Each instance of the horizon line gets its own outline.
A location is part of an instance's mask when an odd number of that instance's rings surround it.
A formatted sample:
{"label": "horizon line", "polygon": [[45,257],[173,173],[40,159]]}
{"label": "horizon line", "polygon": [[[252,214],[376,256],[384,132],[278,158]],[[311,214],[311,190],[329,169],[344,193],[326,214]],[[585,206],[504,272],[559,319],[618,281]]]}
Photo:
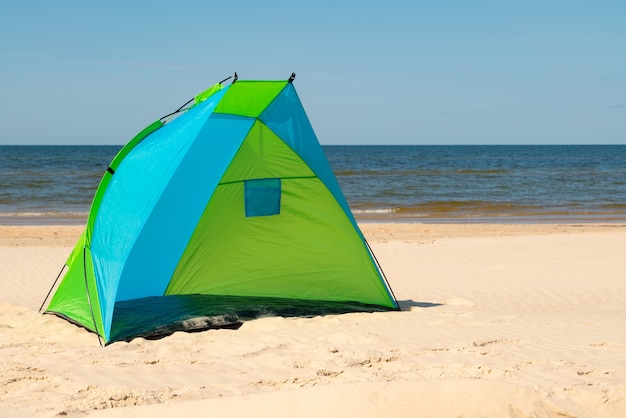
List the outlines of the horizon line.
{"label": "horizon line", "polygon": [[[407,144],[399,143],[387,144],[383,143],[363,144],[355,144],[351,143],[339,144],[326,144],[320,143],[321,146],[615,146],[626,145],[626,142],[622,143],[433,143]],[[109,143],[95,144],[69,143],[49,144],[51,143],[30,143],[26,144],[9,143],[5,144],[0,144],[0,146],[68,146],[100,146],[123,147],[128,143],[114,144]]]}

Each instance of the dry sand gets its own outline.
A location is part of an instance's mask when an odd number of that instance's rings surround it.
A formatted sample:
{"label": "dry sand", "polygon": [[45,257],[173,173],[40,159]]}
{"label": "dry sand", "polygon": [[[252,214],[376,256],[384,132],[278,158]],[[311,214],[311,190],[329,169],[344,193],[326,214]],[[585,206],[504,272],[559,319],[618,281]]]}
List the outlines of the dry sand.
{"label": "dry sand", "polygon": [[157,417],[162,416],[258,416],[301,417],[337,416],[500,417],[615,417],[626,416],[626,225],[487,225],[361,224],[402,307],[402,312],[351,314],[310,318],[264,318],[246,323],[239,329],[176,334],[157,341],[138,339],[101,348],[95,335],[54,316],[37,314],[37,310],[83,227],[0,227],[0,417],[53,416]]}

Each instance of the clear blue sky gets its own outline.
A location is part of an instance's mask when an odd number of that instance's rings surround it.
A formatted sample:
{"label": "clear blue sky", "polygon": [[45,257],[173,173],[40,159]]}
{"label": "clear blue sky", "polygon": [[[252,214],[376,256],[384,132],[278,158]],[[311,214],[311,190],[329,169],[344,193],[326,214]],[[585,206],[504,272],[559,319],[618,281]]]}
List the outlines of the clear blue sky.
{"label": "clear blue sky", "polygon": [[294,70],[297,74],[295,85],[322,144],[626,144],[626,0],[430,1],[306,1],[191,1],[3,1],[0,6],[0,144],[123,144],[151,122],[173,110],[203,89],[237,71],[241,79],[286,79]]}

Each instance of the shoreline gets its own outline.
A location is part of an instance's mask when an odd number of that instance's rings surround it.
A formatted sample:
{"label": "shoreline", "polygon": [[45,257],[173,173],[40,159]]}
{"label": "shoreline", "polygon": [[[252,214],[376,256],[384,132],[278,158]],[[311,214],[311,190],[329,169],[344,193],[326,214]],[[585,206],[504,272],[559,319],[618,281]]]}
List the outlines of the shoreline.
{"label": "shoreline", "polygon": [[[358,222],[359,227],[367,240],[372,243],[397,241],[410,243],[436,239],[451,238],[522,236],[535,236],[539,235],[608,232],[626,232],[626,223],[599,222],[595,223],[424,223],[382,222]],[[73,247],[84,230],[85,225],[0,225],[0,247],[10,247],[14,246],[25,247]]]}
{"label": "shoreline", "polygon": [[[626,213],[619,213],[587,215],[572,214],[549,215],[504,215],[491,216],[487,215],[473,216],[436,216],[432,215],[424,216],[406,216],[357,214],[352,213],[358,224],[387,224],[391,223],[406,224],[549,224],[596,224],[600,223],[611,224],[626,224]],[[48,216],[33,215],[9,214],[0,212],[0,226],[84,226],[87,220],[87,214],[65,216],[61,213]]]}
{"label": "shoreline", "polygon": [[[383,223],[422,224],[590,224],[603,223],[626,224],[626,204],[619,204],[621,211],[614,208],[610,210],[584,211],[577,210],[569,211],[564,210],[552,211],[546,211],[542,207],[531,211],[527,209],[520,211],[511,209],[498,212],[476,209],[468,210],[459,210],[454,207],[450,209],[438,209],[432,212],[427,209],[423,211],[415,211],[411,209],[352,209],[352,213],[358,224],[372,223],[377,224]],[[43,211],[35,212],[0,212],[0,226],[38,226],[65,225],[69,226],[84,225],[90,212]]]}

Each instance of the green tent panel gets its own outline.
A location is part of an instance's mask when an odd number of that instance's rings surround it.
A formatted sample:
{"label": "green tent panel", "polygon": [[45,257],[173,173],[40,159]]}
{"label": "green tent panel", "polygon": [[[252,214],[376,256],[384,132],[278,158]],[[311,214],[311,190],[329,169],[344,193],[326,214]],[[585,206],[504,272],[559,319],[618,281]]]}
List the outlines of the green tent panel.
{"label": "green tent panel", "polygon": [[85,246],[85,233],[79,240],[67,263],[71,267],[60,284],[48,307],[47,312],[56,313],[75,323],[99,334],[103,328],[99,306],[99,303],[90,251]]}
{"label": "green tent panel", "polygon": [[119,152],[105,173],[95,195],[86,229],[66,262],[68,269],[45,311],[58,315],[97,333],[105,343],[142,336],[166,335],[177,330],[230,326],[266,314],[293,316],[399,309],[397,303],[349,209],[290,81],[238,81],[226,87],[218,83],[195,97],[191,106],[178,110],[179,116],[165,124],[160,119],[142,131]]}
{"label": "green tent panel", "polygon": [[286,86],[288,81],[267,81],[263,82],[247,81],[239,81],[228,88],[231,90],[220,102],[215,109],[215,113],[221,113],[235,115],[242,117],[246,117],[257,118]]}
{"label": "green tent panel", "polygon": [[[231,183],[219,186],[184,254],[168,289],[170,294],[205,294],[259,296],[338,301],[349,300],[372,304],[384,304],[388,299],[384,285],[378,278],[378,273],[361,239],[323,184],[316,178],[283,180],[280,215],[246,218],[244,211],[244,183]],[[201,277],[213,277],[211,281],[197,280]],[[301,204],[303,199],[309,202],[306,206]]]}

